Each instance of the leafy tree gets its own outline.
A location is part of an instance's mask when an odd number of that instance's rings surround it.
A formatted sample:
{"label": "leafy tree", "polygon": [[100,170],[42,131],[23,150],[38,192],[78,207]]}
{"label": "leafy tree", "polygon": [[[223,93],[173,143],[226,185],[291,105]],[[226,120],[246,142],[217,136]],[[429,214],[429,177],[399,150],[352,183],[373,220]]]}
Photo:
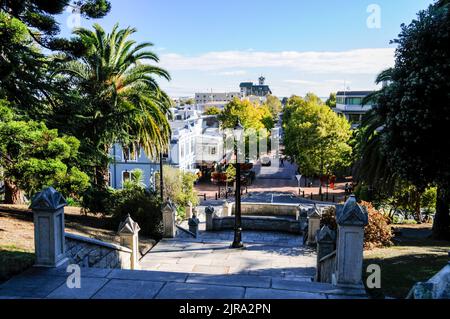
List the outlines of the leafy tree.
{"label": "leafy tree", "polygon": [[376,96],[377,112],[384,120],[383,148],[388,157],[388,163],[394,172],[417,187],[422,191],[431,184],[437,185],[437,196],[436,213],[433,228],[433,234],[435,238],[450,238],[450,215],[449,211],[450,201],[450,139],[440,138],[448,135],[448,125],[450,117],[450,97],[448,93],[450,89],[450,83],[448,79],[450,64],[449,52],[447,46],[450,34],[449,1],[440,1],[419,13],[417,19],[408,25],[402,25],[402,30],[397,40],[393,41],[397,46],[395,67],[389,71],[391,82]]}
{"label": "leafy tree", "polygon": [[[188,172],[184,172],[176,168],[168,166],[165,166],[163,170],[164,184],[164,194],[166,198],[170,198],[178,207],[180,209],[184,209],[190,201],[194,206],[198,205],[199,201],[197,193],[194,187],[194,182],[198,179],[197,175]],[[157,192],[159,193],[160,184],[157,184]],[[155,179],[159,180],[159,176]],[[159,172],[156,174],[159,175]]]}
{"label": "leafy tree", "polygon": [[336,93],[331,93],[329,97],[326,101],[325,103],[327,106],[331,108],[335,108],[336,106]]}
{"label": "leafy tree", "polygon": [[79,141],[73,137],[65,136],[59,138],[57,130],[49,130],[44,124],[33,121],[16,120],[11,110],[4,101],[0,101],[0,166],[4,169],[5,191],[5,203],[16,204],[22,202],[20,189],[24,191],[29,198],[46,186],[52,186],[62,192],[65,196],[77,198],[89,185],[89,178],[76,167],[72,165],[78,153]]}
{"label": "leafy tree", "polygon": [[274,126],[272,115],[267,105],[261,105],[253,103],[248,100],[242,100],[235,98],[227,104],[219,117],[222,127],[227,128],[234,128],[238,120],[238,118],[245,129],[251,129],[259,130],[265,128],[270,131]]}
{"label": "leafy tree", "polygon": [[209,107],[205,110],[204,114],[207,115],[219,115],[221,114],[221,110],[218,107],[214,106],[210,106],[212,107]]}
{"label": "leafy tree", "polygon": [[[79,29],[74,32],[88,49],[82,59],[69,62],[57,71],[55,76],[67,82],[67,88],[74,88],[67,95],[71,97],[59,104],[53,111],[53,124],[61,130],[77,137],[82,141],[82,152],[88,159],[85,164],[94,166],[93,180],[96,186],[101,189],[106,187],[108,179],[109,151],[113,143],[120,142],[132,150],[141,146],[148,156],[154,156],[166,147],[170,136],[170,129],[167,117],[170,105],[170,99],[160,88],[154,77],[171,78],[166,71],[147,62],[158,62],[158,56],[147,49],[152,46],[151,42],[138,44],[129,38],[137,31],[133,27],[119,30],[116,24],[110,34],[106,34],[100,26],[96,24],[93,31],[86,29]],[[92,172],[91,168],[87,166],[86,171]]]}
{"label": "leafy tree", "polygon": [[281,102],[277,97],[270,95],[266,97],[268,98],[264,104],[267,106],[271,113],[273,117],[275,119],[282,110],[282,106]]}
{"label": "leafy tree", "polygon": [[351,136],[350,125],[345,118],[339,116],[324,104],[319,102],[319,97],[309,94],[304,99],[300,97],[292,97],[288,103],[287,108],[289,112],[289,116],[283,119],[285,130],[285,154],[291,157],[299,166],[300,171],[307,176],[331,174],[336,170],[348,166],[350,163],[351,148],[348,144]]}
{"label": "leafy tree", "polygon": [[109,12],[111,7],[109,2],[105,0],[78,0],[74,1],[68,0],[7,0],[1,2],[0,7],[1,11],[5,12],[10,16],[20,20],[27,28],[29,33],[38,44],[50,50],[63,50],[75,52],[82,50],[82,47],[77,40],[69,40],[56,37],[60,31],[59,25],[55,18],[55,16],[63,13],[68,7],[78,11],[84,18],[102,18]]}

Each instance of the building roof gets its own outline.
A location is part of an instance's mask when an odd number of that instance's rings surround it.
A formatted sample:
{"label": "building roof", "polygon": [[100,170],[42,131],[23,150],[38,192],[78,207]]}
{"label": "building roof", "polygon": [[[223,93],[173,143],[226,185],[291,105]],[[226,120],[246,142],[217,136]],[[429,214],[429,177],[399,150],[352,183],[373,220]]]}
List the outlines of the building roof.
{"label": "building roof", "polygon": [[355,96],[359,97],[362,96],[366,96],[374,92],[375,91],[338,91],[336,94],[336,96]]}
{"label": "building roof", "polygon": [[253,82],[242,82],[241,84],[240,82],[240,86],[241,88],[244,87],[253,87]]}

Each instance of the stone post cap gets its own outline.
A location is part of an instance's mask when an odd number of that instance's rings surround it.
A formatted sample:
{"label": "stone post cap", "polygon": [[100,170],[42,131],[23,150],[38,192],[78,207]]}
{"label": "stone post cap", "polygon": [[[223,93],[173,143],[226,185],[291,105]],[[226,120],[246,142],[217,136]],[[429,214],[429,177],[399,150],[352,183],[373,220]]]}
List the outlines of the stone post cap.
{"label": "stone post cap", "polygon": [[36,194],[33,198],[30,207],[32,210],[39,211],[46,211],[57,210],[68,205],[64,197],[52,187],[49,187]]}
{"label": "stone post cap", "polygon": [[215,211],[214,207],[210,206],[209,206],[205,209],[205,213],[208,214],[213,214]]}
{"label": "stone post cap", "polygon": [[368,215],[365,209],[358,204],[354,195],[351,195],[350,197],[341,209],[338,209],[337,214],[337,224],[343,226],[364,226],[368,224]]}
{"label": "stone post cap", "polygon": [[188,225],[191,226],[198,226],[200,222],[201,221],[197,218],[190,218],[188,221]]}
{"label": "stone post cap", "polygon": [[191,208],[193,207],[193,205],[191,201],[188,201],[187,206]]}
{"label": "stone post cap", "polygon": [[175,205],[173,203],[170,199],[164,204],[162,211],[164,212],[162,213],[169,213],[167,212],[171,213],[176,211]]}
{"label": "stone post cap", "polygon": [[322,242],[335,242],[336,240],[336,232],[332,230],[327,226],[324,226],[319,232],[317,236],[317,240],[319,243]]}
{"label": "stone post cap", "polygon": [[140,228],[137,222],[133,221],[129,213],[127,217],[123,222],[120,223],[119,228],[118,234],[137,234],[140,230]]}
{"label": "stone post cap", "polygon": [[314,204],[314,206],[311,210],[308,216],[308,217],[313,219],[317,219],[321,218],[321,213],[318,207],[317,208],[317,204]]}
{"label": "stone post cap", "polygon": [[230,205],[231,204],[227,202],[229,201],[225,201],[223,205],[225,207],[229,207]]}

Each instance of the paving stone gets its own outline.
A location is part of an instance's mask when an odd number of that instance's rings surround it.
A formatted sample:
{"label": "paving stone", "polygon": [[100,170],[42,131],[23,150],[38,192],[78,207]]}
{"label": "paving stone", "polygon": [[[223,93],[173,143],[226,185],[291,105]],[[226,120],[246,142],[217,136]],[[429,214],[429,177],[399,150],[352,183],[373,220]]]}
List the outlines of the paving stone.
{"label": "paving stone", "polygon": [[207,285],[180,283],[167,283],[163,288],[160,293],[155,297],[158,299],[242,299],[244,296],[245,288],[241,287],[231,287],[212,285]]}
{"label": "paving stone", "polygon": [[159,267],[158,265],[157,270],[167,272],[181,272],[188,273],[192,272],[193,269],[195,265],[193,264],[159,264]]}
{"label": "paving stone", "polygon": [[154,281],[167,281],[184,282],[189,274],[185,273],[176,272],[154,271],[142,271],[122,270],[114,269],[108,276],[108,278],[115,279],[131,280]]}
{"label": "paving stone", "polygon": [[277,278],[272,278],[272,288],[277,289],[294,290],[306,292],[322,292],[324,293],[331,290],[335,288],[333,285],[324,283],[312,282],[304,282],[296,280],[292,280]]}
{"label": "paving stone", "polygon": [[106,278],[81,278],[81,287],[72,289],[68,288],[66,283],[65,283],[48,295],[47,298],[54,299],[89,299],[110,280]]}
{"label": "paving stone", "polygon": [[205,284],[209,284],[229,286],[253,287],[266,288],[270,288],[271,282],[271,277],[263,276],[237,275],[206,275],[194,274],[189,276],[186,282],[189,283]]}
{"label": "paving stone", "polygon": [[259,288],[246,288],[245,299],[326,299],[326,296],[324,294],[316,293],[307,293],[298,291],[286,290],[269,289]]}
{"label": "paving stone", "polygon": [[198,265],[194,265],[192,272],[194,273],[211,274],[228,274],[229,270],[230,267],[224,266],[210,266]]}
{"label": "paving stone", "polygon": [[93,296],[93,299],[150,299],[154,298],[164,284],[165,283],[159,282],[144,281],[134,280],[122,280],[112,279],[101,289]]}
{"label": "paving stone", "polygon": [[30,298],[44,298],[54,290],[60,286],[66,281],[66,277],[52,276],[38,276],[40,275],[32,276],[33,275],[24,276],[20,275],[13,278],[8,281],[0,286],[0,295],[3,296],[17,297]]}

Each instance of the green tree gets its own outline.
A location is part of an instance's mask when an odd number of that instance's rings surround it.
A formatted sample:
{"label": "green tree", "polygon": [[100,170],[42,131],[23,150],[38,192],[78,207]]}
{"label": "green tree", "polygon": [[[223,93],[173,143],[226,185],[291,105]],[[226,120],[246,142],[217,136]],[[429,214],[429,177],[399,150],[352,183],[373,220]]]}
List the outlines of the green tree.
{"label": "green tree", "polygon": [[50,50],[62,50],[76,52],[82,51],[80,44],[76,39],[70,40],[57,37],[60,30],[59,24],[54,17],[61,14],[68,8],[78,11],[83,17],[90,19],[93,18],[102,18],[110,11],[111,7],[109,1],[103,0],[52,0],[48,1],[38,0],[7,0],[1,2],[0,7],[1,11],[5,12],[10,16],[20,20],[27,28],[29,33],[38,44]]}
{"label": "green tree", "polygon": [[[195,207],[199,202],[198,195],[195,189],[194,184],[197,179],[198,179],[197,175],[188,172],[184,172],[176,168],[168,166],[163,167],[164,187],[164,196],[171,199],[178,207],[182,211],[188,204],[190,201]],[[157,192],[159,193],[160,184],[157,184]],[[159,180],[159,171],[157,174],[156,180]]]}
{"label": "green tree", "polygon": [[5,102],[0,100],[0,166],[4,169],[5,193],[5,203],[17,204],[22,202],[21,189],[29,198],[46,186],[53,186],[68,197],[79,198],[80,194],[89,186],[89,177],[73,165],[75,161],[80,143],[73,137],[65,136],[59,137],[57,130],[49,130],[44,124],[33,121],[16,120],[11,110]]}
{"label": "green tree", "polygon": [[402,30],[397,40],[393,41],[397,45],[395,66],[390,72],[391,81],[377,97],[377,112],[385,121],[384,125],[383,144],[384,151],[388,156],[388,162],[394,172],[417,187],[421,192],[431,184],[437,185],[437,195],[436,212],[433,228],[433,236],[439,239],[450,238],[450,140],[443,137],[448,135],[448,127],[450,116],[450,97],[448,93],[450,89],[450,83],[448,79],[450,64],[449,52],[447,46],[450,35],[448,31],[450,27],[449,1],[440,1],[419,13],[416,19],[410,25],[402,25]]}
{"label": "green tree", "polygon": [[331,108],[335,108],[336,106],[336,93],[331,93],[329,97],[326,101],[325,103],[327,106]]}
{"label": "green tree", "polygon": [[278,114],[282,111],[282,106],[281,102],[277,97],[270,95],[266,97],[268,98],[264,104],[267,106],[271,113],[274,119],[277,118]]}
{"label": "green tree", "polygon": [[234,128],[238,120],[238,118],[245,129],[251,129],[259,130],[265,128],[270,131],[274,126],[272,115],[267,105],[261,105],[253,103],[248,100],[242,100],[235,98],[226,105],[219,118],[223,128]]}
{"label": "green tree", "polygon": [[288,117],[284,119],[285,135],[285,154],[291,157],[297,163],[302,174],[309,176],[331,174],[335,171],[341,168],[346,167],[350,164],[352,148],[348,145],[351,135],[350,125],[345,118],[339,116],[324,104],[320,102],[318,97],[309,93],[304,99],[300,97],[292,97],[289,101],[287,107],[290,113]]}
{"label": "green tree", "polygon": [[219,115],[221,114],[221,110],[219,108],[215,106],[210,106],[212,107],[209,107],[205,110],[204,115]]}
{"label": "green tree", "polygon": [[[141,146],[148,156],[154,156],[166,147],[170,136],[170,128],[167,118],[170,106],[170,98],[160,89],[155,77],[161,77],[169,80],[170,76],[166,71],[147,62],[158,62],[158,56],[147,49],[153,45],[149,43],[137,43],[129,38],[137,31],[132,28],[120,29],[116,24],[109,35],[96,23],[93,31],[86,29],[79,29],[74,32],[88,49],[82,59],[69,62],[55,73],[56,77],[68,82],[67,88],[74,88],[69,94],[70,98],[53,109],[53,120],[56,127],[77,137],[82,141],[82,150],[89,160],[84,164],[94,166],[93,180],[96,186],[101,189],[106,187],[108,179],[109,150],[114,143],[120,142],[131,150]],[[93,171],[88,165],[86,171]]]}

